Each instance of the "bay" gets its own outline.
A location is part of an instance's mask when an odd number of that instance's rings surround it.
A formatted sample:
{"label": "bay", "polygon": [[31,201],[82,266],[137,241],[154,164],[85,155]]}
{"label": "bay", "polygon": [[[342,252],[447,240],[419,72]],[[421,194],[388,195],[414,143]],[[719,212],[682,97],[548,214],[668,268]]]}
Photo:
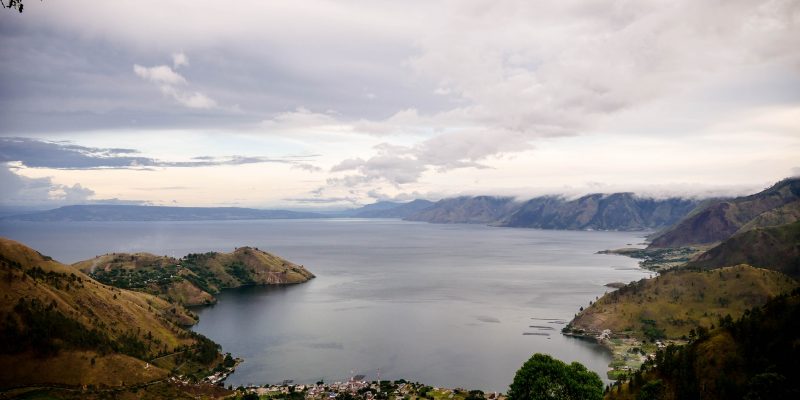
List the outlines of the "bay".
{"label": "bay", "polygon": [[67,264],[108,252],[148,252],[179,257],[191,252],[230,251],[239,246],[254,246],[304,265],[318,277],[304,284],[280,287],[252,287],[222,292],[216,305],[199,309],[200,321],[193,329],[222,344],[223,350],[246,360],[226,382],[231,385],[277,383],[289,379],[299,383],[344,380],[355,374],[364,374],[369,379],[406,379],[431,385],[506,392],[515,372],[533,353],[543,352],[568,362],[579,361],[604,378],[610,355],[596,344],[560,335],[560,328],[583,306],[609,290],[604,283],[636,280],[649,275],[636,267],[636,259],[595,253],[599,250],[622,247],[641,242],[645,233],[564,231],[499,228],[476,225],[442,225],[389,220],[335,219],[319,220],[206,221],[198,222],[0,222],[0,235],[17,240]]}

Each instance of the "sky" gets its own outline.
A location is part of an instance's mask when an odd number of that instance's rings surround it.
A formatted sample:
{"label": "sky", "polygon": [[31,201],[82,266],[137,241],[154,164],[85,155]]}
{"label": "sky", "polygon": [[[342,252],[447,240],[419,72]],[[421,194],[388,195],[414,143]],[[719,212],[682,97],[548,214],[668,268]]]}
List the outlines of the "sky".
{"label": "sky", "polygon": [[730,196],[755,192],[785,177],[800,175],[800,0],[705,0],[401,1],[173,1],[148,4],[139,1],[25,0],[24,12],[0,11],[0,205],[48,207],[84,203],[337,209],[387,200],[400,201],[483,194],[528,198],[545,194],[578,195],[630,191],[645,196]]}

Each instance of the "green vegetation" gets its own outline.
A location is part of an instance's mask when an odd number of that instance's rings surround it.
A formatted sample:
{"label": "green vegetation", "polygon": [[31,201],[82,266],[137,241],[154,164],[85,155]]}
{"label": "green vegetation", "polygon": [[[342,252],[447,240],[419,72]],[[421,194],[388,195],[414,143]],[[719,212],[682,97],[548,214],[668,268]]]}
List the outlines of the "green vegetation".
{"label": "green vegetation", "polygon": [[99,281],[115,287],[137,290],[157,295],[167,300],[184,305],[203,305],[215,302],[214,295],[225,289],[257,284],[286,284],[304,282],[314,276],[304,268],[274,255],[249,247],[241,247],[230,253],[205,252],[189,254],[180,259],[143,253],[130,254],[122,253],[108,254],[74,264],[75,267],[80,269]]}
{"label": "green vegetation", "polygon": [[517,371],[509,390],[508,395],[508,400],[542,400],[549,399],[572,400],[598,400],[603,398],[603,385],[596,373],[587,370],[582,364],[575,362],[568,365],[562,361],[554,359],[548,355],[536,353]]}
{"label": "green vegetation", "polygon": [[0,381],[0,390],[15,388],[11,397],[24,394],[73,398],[114,397],[123,392],[169,393],[165,397],[181,398],[185,396],[161,385],[172,371],[187,376],[186,381],[190,384],[211,374],[216,368],[225,368],[226,360],[219,353],[219,346],[210,340],[179,326],[192,318],[184,308],[148,294],[104,286],[75,268],[61,264],[18,243],[0,237],[0,292],[5,300],[0,303]]}
{"label": "green vegetation", "polygon": [[800,350],[797,344],[800,327],[800,290],[795,289],[791,294],[779,296],[760,308],[755,308],[745,313],[737,320],[723,318],[717,321],[716,329],[710,330],[704,327],[697,330],[697,336],[686,347],[670,346],[658,352],[654,360],[647,363],[626,382],[610,389],[607,398],[612,399],[739,399],[747,400],[764,399],[787,399],[800,397]]}
{"label": "green vegetation", "polygon": [[169,265],[146,268],[134,269],[114,268],[106,270],[98,270],[89,275],[95,279],[105,284],[126,289],[142,289],[152,284],[160,286],[164,286],[181,279],[177,274],[178,269],[177,265],[171,264]]}
{"label": "green vegetation", "polygon": [[659,339],[688,339],[691,330],[701,326],[709,326],[717,322],[718,318],[728,315],[737,318],[750,308],[764,304],[770,299],[795,288],[798,284],[795,280],[778,272],[742,265],[709,271],[676,270],[665,273],[653,279],[644,279],[606,294],[578,314],[564,330],[569,333],[597,335],[607,328],[613,336],[652,340]]}
{"label": "green vegetation", "polygon": [[699,256],[687,264],[687,268],[704,269],[710,269],[745,263],[758,267],[779,271],[795,278],[800,278],[800,221],[789,224],[765,228],[758,228],[737,234]]}
{"label": "green vegetation", "polygon": [[95,349],[101,352],[107,352],[124,349],[132,353],[139,353],[133,349],[138,349],[141,342],[119,345],[102,332],[96,329],[90,329],[74,319],[64,315],[55,309],[55,301],[45,306],[36,298],[27,301],[22,297],[13,308],[13,313],[6,314],[0,333],[0,354],[16,354],[26,351],[33,351],[36,356],[43,358],[56,355],[63,348]]}
{"label": "green vegetation", "polygon": [[647,248],[643,249],[635,248],[627,248],[601,251],[600,254],[615,254],[628,256],[633,258],[640,259],[639,263],[639,267],[648,270],[660,272],[682,266],[701,253],[706,249],[703,247],[679,247],[677,248]]}

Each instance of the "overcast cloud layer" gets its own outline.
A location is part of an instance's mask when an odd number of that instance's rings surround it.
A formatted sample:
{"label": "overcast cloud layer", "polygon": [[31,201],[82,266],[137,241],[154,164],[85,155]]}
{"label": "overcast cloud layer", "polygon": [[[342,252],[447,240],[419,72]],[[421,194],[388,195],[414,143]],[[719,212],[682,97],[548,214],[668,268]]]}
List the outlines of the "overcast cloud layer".
{"label": "overcast cloud layer", "polygon": [[[538,194],[625,190],[659,194],[699,195],[748,192],[798,172],[800,143],[800,1],[652,1],[559,1],[281,2],[236,2],[174,1],[151,7],[138,2],[47,1],[26,3],[25,13],[0,12],[0,137],[3,182],[15,182],[0,201],[9,204],[28,199],[86,201],[114,197],[157,204],[326,205],[341,206],[380,200],[482,193],[527,196]],[[118,185],[122,177],[132,185]]]}

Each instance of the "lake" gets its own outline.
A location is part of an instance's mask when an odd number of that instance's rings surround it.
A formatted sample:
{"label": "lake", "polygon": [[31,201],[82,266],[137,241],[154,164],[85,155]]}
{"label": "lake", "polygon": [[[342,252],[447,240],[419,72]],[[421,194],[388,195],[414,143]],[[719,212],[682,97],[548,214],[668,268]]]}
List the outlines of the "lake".
{"label": "lake", "polygon": [[604,283],[637,280],[650,274],[637,268],[634,258],[596,254],[599,250],[622,247],[642,242],[645,233],[564,231],[500,228],[477,225],[442,225],[391,220],[335,219],[177,222],[0,222],[0,234],[24,243],[60,261],[70,263],[108,252],[148,252],[179,257],[191,252],[226,251],[249,244],[308,267],[318,277],[301,285],[278,287],[254,287],[222,292],[216,305],[199,309],[200,321],[194,329],[221,344],[224,351],[245,359],[226,384],[262,384],[293,380],[297,383],[331,382],[362,373],[369,379],[406,379],[431,385],[506,392],[516,370],[535,352],[547,353],[566,362],[579,361],[603,377],[611,356],[596,344],[560,335],[560,328],[583,306],[609,290]]}

